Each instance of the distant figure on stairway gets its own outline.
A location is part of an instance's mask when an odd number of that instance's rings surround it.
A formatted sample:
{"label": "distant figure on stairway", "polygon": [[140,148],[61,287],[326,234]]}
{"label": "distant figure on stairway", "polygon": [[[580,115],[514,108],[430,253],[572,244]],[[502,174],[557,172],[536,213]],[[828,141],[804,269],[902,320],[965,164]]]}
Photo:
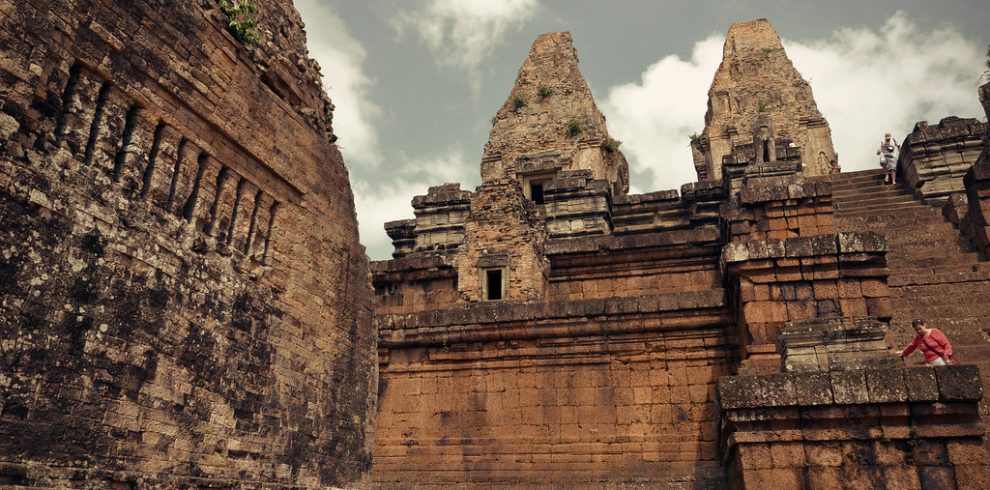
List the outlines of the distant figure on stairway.
{"label": "distant figure on stairway", "polygon": [[930,328],[926,326],[924,320],[917,319],[912,321],[912,325],[916,332],[916,336],[910,344],[902,350],[896,353],[897,356],[905,357],[912,353],[915,349],[920,348],[924,356],[925,361],[928,366],[943,366],[956,363],[953,357],[953,353],[951,344],[943,332],[936,328]]}
{"label": "distant figure on stairway", "polygon": [[884,184],[896,184],[896,168],[900,146],[891,136],[889,132],[885,134],[876,154],[881,156],[880,163],[885,172]]}

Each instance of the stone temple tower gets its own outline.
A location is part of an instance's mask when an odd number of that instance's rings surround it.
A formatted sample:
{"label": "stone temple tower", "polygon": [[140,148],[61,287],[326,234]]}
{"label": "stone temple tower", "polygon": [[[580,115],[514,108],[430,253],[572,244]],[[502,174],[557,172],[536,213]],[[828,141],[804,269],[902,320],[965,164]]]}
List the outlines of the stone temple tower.
{"label": "stone temple tower", "polygon": [[808,83],[795,68],[784,50],[778,33],[766,18],[734,24],[730,27],[723,49],[723,59],[712,81],[703,134],[693,137],[691,144],[694,161],[699,180],[722,180],[725,174],[732,176],[753,165],[764,167],[791,167],[805,175],[824,175],[838,170],[837,156],[833,148],[829,125],[819,111]]}

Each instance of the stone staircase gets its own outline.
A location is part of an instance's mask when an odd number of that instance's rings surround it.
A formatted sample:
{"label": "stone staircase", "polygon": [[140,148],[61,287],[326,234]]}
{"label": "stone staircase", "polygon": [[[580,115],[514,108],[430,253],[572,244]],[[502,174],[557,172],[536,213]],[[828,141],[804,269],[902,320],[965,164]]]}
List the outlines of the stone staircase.
{"label": "stone staircase", "polygon": [[[892,319],[887,341],[890,346],[903,347],[913,338],[912,319],[920,318],[944,331],[949,337],[962,362],[980,365],[984,380],[984,393],[990,394],[990,262],[982,261],[967,239],[944,218],[938,209],[915,200],[909,191],[900,184],[890,186],[882,184],[883,174],[879,169],[831,175],[837,227],[840,231],[877,231],[886,235],[888,246],[887,262],[890,272]],[[921,363],[921,355],[915,354],[907,362],[908,366]],[[983,404],[983,414],[988,414],[986,397]]]}

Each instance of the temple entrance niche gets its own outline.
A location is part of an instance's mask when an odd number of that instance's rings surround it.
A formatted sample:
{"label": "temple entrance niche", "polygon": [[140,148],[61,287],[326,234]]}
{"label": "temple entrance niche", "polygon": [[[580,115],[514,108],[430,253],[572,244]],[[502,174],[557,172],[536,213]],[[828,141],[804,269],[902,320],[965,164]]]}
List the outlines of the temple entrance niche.
{"label": "temple entrance niche", "polygon": [[754,132],[753,144],[755,155],[755,163],[767,163],[776,161],[776,154],[773,133],[767,125],[761,125]]}

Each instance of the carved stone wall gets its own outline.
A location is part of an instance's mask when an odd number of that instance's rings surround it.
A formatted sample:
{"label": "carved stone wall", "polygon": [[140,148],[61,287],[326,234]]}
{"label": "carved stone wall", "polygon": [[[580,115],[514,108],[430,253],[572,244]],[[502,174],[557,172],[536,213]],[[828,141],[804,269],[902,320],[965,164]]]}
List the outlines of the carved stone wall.
{"label": "carved stone wall", "polygon": [[263,45],[243,46],[226,31],[226,19],[213,2],[113,1],[39,2],[0,2],[2,103],[0,113],[0,336],[0,483],[41,487],[114,487],[257,486],[295,488],[346,484],[362,478],[370,464],[377,372],[367,259],[358,241],[352,198],[340,154],[330,142],[329,119],[332,107],[321,90],[314,62],[305,59],[302,27],[290,3],[262,4],[257,15]]}
{"label": "carved stone wall", "polygon": [[977,404],[982,399],[978,370],[973,366],[929,368],[899,368],[726,377],[718,382],[720,435],[730,489],[784,488],[835,489],[848,488],[983,488],[990,484],[990,473]]}
{"label": "carved stone wall", "polygon": [[963,179],[969,169],[978,159],[984,146],[983,137],[987,130],[986,124],[974,119],[961,119],[957,117],[946,117],[934,126],[928,125],[927,121],[918,122],[902,144],[898,165],[899,172],[916,197],[930,204],[941,204],[946,202],[952,194],[965,192]]}

